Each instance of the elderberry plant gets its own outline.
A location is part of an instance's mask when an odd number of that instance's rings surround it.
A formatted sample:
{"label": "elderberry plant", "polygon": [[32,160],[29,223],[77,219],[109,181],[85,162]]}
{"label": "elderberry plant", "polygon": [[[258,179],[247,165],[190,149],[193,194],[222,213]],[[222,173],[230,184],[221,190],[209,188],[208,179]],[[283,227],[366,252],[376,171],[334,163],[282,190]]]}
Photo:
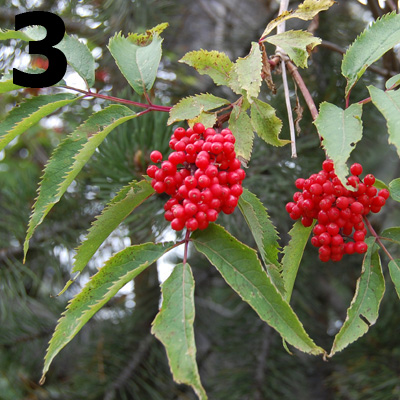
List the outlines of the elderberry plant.
{"label": "elderberry plant", "polygon": [[[400,297],[400,260],[396,260],[385,247],[384,239],[400,244],[400,227],[390,228],[378,235],[367,218],[369,212],[378,213],[387,200],[400,201],[400,177],[387,185],[370,174],[361,179],[362,166],[354,163],[349,172],[347,161],[363,134],[362,113],[364,104],[372,102],[386,118],[390,142],[400,156],[400,91],[400,75],[394,76],[386,82],[386,91],[369,85],[370,98],[350,104],[350,92],[367,68],[400,42],[400,15],[392,13],[383,16],[362,33],[347,50],[342,60],[342,74],[347,81],[345,95],[346,109],[323,101],[318,110],[297,68],[306,68],[309,56],[321,40],[304,30],[282,32],[281,23],[293,18],[308,21],[335,4],[333,0],[305,0],[296,10],[284,11],[268,25],[258,41],[252,43],[249,55],[233,62],[222,52],[201,50],[188,52],[180,61],[211,77],[216,85],[229,87],[238,96],[234,102],[206,93],[184,98],[172,107],[155,104],[150,95],[162,54],[162,33],[168,24],[161,24],[143,34],[133,33],[126,37],[119,33],[109,40],[108,49],[128,84],[144,99],[144,103],[104,95],[93,91],[95,64],[89,49],[75,37],[66,35],[62,47],[69,64],[86,82],[86,90],[70,87],[62,81],[55,85],[52,93],[28,98],[10,111],[0,123],[0,150],[7,149],[7,145],[43,118],[82,99],[101,98],[115,103],[95,112],[64,139],[55,149],[44,170],[30,219],[24,246],[25,260],[33,234],[100,145],[117,126],[151,112],[169,112],[168,128],[159,135],[171,135],[170,154],[162,154],[156,149],[148,156],[154,164],[148,166],[146,176],[121,188],[93,223],[81,245],[76,249],[74,274],[61,293],[68,289],[102,244],[124,219],[151,196],[165,193],[170,197],[165,204],[165,219],[175,231],[186,230],[184,241],[134,244],[113,255],[70,302],[59,321],[48,347],[41,384],[53,359],[97,312],[125,285],[169,251],[180,245],[185,247],[185,256],[162,286],[163,304],[152,325],[152,332],[165,346],[174,381],[192,386],[200,400],[208,398],[198,374],[193,324],[195,314],[193,274],[187,260],[188,244],[192,242],[196,250],[205,255],[231,287],[267,323],[281,334],[284,343],[308,354],[331,357],[365,334],[378,317],[379,306],[385,290],[379,250],[387,255],[390,276]],[[286,208],[292,219],[297,221],[290,232],[291,240],[280,253],[279,236],[265,207],[255,195],[245,188],[245,169],[250,162],[255,133],[270,146],[292,145],[292,156],[296,156],[295,135],[291,132],[290,140],[280,138],[282,123],[272,106],[259,98],[263,81],[274,94],[273,72],[281,71],[284,83],[287,69],[297,84],[311,113],[326,159],[320,172],[294,182],[298,190]],[[289,303],[304,249],[313,230],[311,244],[319,248],[319,260],[339,262],[344,254],[364,253],[361,273],[345,322],[336,336],[330,352],[322,348],[311,339]],[[231,214],[237,205],[256,242],[258,252],[240,242],[216,222],[219,213]],[[28,28],[24,32],[0,31],[0,40],[40,40],[44,34],[39,28]],[[5,74],[0,81],[0,93],[23,89],[13,83],[12,74]],[[265,41],[277,47],[277,52],[270,57],[266,54]],[[184,121],[185,127],[176,127],[175,123]],[[278,34],[270,35],[277,27]]]}

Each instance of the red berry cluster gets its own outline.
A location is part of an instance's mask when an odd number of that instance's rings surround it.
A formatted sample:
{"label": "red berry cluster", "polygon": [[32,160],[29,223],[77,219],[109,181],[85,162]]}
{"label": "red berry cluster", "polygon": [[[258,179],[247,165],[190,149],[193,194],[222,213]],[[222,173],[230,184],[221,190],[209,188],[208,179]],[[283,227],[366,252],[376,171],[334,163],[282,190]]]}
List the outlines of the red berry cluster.
{"label": "red berry cluster", "polygon": [[236,157],[234,144],[235,138],[229,129],[223,129],[219,134],[212,128],[205,129],[204,124],[196,123],[193,127],[186,130],[180,127],[174,131],[169,144],[174,151],[168,156],[168,160],[162,162],[162,155],[159,151],[155,150],[150,155],[151,160],[156,163],[161,162],[161,168],[151,164],[147,169],[148,176],[152,178],[152,186],[157,193],[165,193],[171,196],[164,206],[166,220],[171,222],[172,229],[179,231],[185,227],[191,231],[207,228],[209,222],[216,221],[220,212],[231,215],[237,205],[239,196],[244,192],[241,184],[246,175],[240,162]]}
{"label": "red berry cluster", "polygon": [[321,261],[340,261],[344,254],[365,253],[368,247],[364,240],[367,232],[362,218],[371,212],[375,213],[379,212],[389,196],[389,191],[385,189],[378,190],[374,187],[375,177],[371,174],[366,175],[362,181],[359,177],[363,170],[361,165],[357,163],[353,164],[350,169],[351,175],[347,180],[347,185],[353,187],[357,191],[351,191],[346,188],[335,174],[334,165],[331,160],[325,160],[322,165],[322,170],[317,174],[313,174],[307,179],[298,178],[294,184],[300,191],[295,193],[293,197],[294,202],[286,203],[286,209],[292,219],[296,220],[301,218],[302,224],[306,227],[311,226],[314,219],[318,219],[313,231],[314,235],[311,240],[312,245],[319,248],[319,257]]}

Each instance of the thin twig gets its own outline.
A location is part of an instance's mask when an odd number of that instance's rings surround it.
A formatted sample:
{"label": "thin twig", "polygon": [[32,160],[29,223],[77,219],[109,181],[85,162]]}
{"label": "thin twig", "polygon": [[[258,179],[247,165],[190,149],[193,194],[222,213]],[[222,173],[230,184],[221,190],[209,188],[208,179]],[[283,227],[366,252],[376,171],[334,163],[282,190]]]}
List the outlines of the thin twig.
{"label": "thin twig", "polygon": [[390,253],[382,242],[380,237],[376,232],[372,226],[369,220],[365,217],[364,218],[365,224],[366,224],[368,228],[371,233],[376,239],[378,243],[384,252],[386,253],[390,260],[394,261],[394,259]]}
{"label": "thin twig", "polygon": [[86,91],[81,89],[68,86],[61,86],[63,88],[75,91],[80,93],[85,94],[85,97],[94,97],[103,99],[111,101],[135,106],[147,109],[150,111],[156,111],[169,112],[173,107],[150,104],[146,104],[133,101],[125,99],[122,99],[117,97],[104,95],[90,91]]}

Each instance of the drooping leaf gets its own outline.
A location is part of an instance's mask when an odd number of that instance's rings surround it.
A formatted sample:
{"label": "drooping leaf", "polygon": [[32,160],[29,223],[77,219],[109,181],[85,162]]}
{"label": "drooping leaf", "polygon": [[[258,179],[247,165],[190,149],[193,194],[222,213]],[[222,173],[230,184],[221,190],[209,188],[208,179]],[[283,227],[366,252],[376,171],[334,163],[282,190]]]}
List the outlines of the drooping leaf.
{"label": "drooping leaf", "polygon": [[287,54],[292,61],[298,66],[302,68],[306,68],[309,55],[313,48],[321,43],[321,39],[315,37],[309,32],[299,30],[295,31],[291,30],[272,36],[267,37],[266,41],[278,47],[281,47]]}
{"label": "drooping leaf", "polygon": [[389,271],[391,279],[394,285],[399,298],[400,298],[400,259],[396,259],[394,260],[390,260],[389,265]]}
{"label": "drooping leaf", "polygon": [[239,94],[246,93],[247,99],[251,104],[253,96],[255,98],[259,95],[262,79],[261,75],[262,65],[262,55],[258,43],[252,42],[252,46],[250,52],[246,57],[238,59],[234,65],[233,69],[231,72],[228,84],[234,92]]}
{"label": "drooping leaf", "polygon": [[193,127],[195,123],[201,123],[206,127],[213,127],[217,121],[217,113],[207,112],[201,112],[198,116],[192,119],[188,120],[189,127]]}
{"label": "drooping leaf", "polygon": [[315,344],[308,335],[294,312],[272,283],[267,273],[263,269],[255,251],[240,242],[220,226],[213,224],[203,231],[195,231],[191,238],[197,250],[205,255],[221,274],[225,280],[239,295],[245,301],[256,311],[260,318],[279,332],[284,340],[304,352],[314,354],[323,354],[324,350]]}
{"label": "drooping leaf", "polygon": [[361,275],[357,282],[356,291],[350,306],[347,311],[347,317],[340,330],[335,337],[332,349],[329,357],[342,350],[362,336],[366,333],[371,325],[375,324],[378,317],[379,307],[381,301],[385,290],[385,284],[382,272],[380,258],[376,247],[374,244],[374,238],[369,238],[364,241],[368,244],[368,249],[364,258]]}
{"label": "drooping leaf", "polygon": [[19,89],[24,88],[24,87],[17,85],[16,86],[13,82],[13,78],[12,74],[5,74],[0,80],[0,94],[5,93],[10,91]]}
{"label": "drooping leaf", "polygon": [[179,61],[195,68],[201,75],[209,75],[217,85],[228,85],[230,73],[233,67],[233,64],[227,55],[224,53],[216,51],[198,50],[200,51],[193,51],[186,53],[184,57]]}
{"label": "drooping leaf", "polygon": [[386,89],[392,89],[400,85],[400,74],[397,74],[386,81],[385,85]]}
{"label": "drooping leaf", "polygon": [[234,105],[229,119],[229,128],[232,132],[236,139],[235,146],[236,155],[246,166],[250,160],[252,151],[254,138],[253,127],[249,116],[246,111],[242,106]]}
{"label": "drooping leaf", "polygon": [[390,196],[395,200],[395,201],[400,202],[400,178],[398,178],[393,180],[389,183]]}
{"label": "drooping leaf", "polygon": [[344,110],[330,103],[324,102],[320,106],[319,116],[314,122],[319,132],[323,139],[322,143],[328,155],[334,162],[335,172],[344,185],[348,174],[348,168],[346,163],[357,142],[362,138],[362,122],[361,118],[362,112],[362,105],[356,103]]}
{"label": "drooping leaf", "polygon": [[39,383],[44,384],[45,376],[53,359],[75,336],[94,314],[102,308],[123,286],[134,278],[153,263],[172,247],[172,243],[160,244],[147,243],[139,245],[131,246],[121,251],[108,260],[102,268],[94,275],[80,292],[69,303],[65,311],[59,321],[51,339],[46,354],[42,377]]}
{"label": "drooping leaf", "polygon": [[297,221],[289,232],[291,239],[287,246],[283,250],[284,255],[281,262],[282,266],[282,275],[284,284],[285,294],[284,296],[286,301],[289,302],[291,297],[294,285],[297,275],[300,263],[302,259],[305,247],[307,243],[315,222],[309,227],[304,227],[300,221]]}
{"label": "drooping leaf", "polygon": [[137,115],[127,107],[120,105],[112,105],[94,114],[59,144],[53,153],[45,169],[39,188],[39,193],[33,208],[24,245],[24,250],[25,258],[29,245],[29,241],[38,225],[40,224],[51,209],[60,199],[80,171],[95,151],[96,149],[113,129],[124,122],[136,117]]}
{"label": "drooping leaf", "polygon": [[191,385],[200,400],[206,400],[207,396],[205,391],[201,384],[196,361],[196,349],[193,325],[195,316],[194,293],[194,281],[191,269],[188,263],[176,265],[168,279],[162,285],[162,294],[163,302],[160,310],[152,324],[152,333],[162,342],[166,349],[170,368],[176,383]]}
{"label": "drooping leaf", "polygon": [[72,94],[60,93],[61,94],[36,96],[36,97],[29,99],[13,108],[8,114],[3,121],[0,122],[0,151],[16,137],[24,132],[42,119],[58,109],[75,101],[78,97]]}
{"label": "drooping leaf", "polygon": [[385,117],[387,124],[389,136],[388,140],[390,144],[394,145],[399,156],[400,156],[400,90],[395,91],[391,90],[386,92],[379,89],[373,86],[368,86],[371,97],[374,104],[383,115]]}
{"label": "drooping leaf", "polygon": [[382,239],[387,239],[394,242],[398,244],[400,244],[400,227],[392,227],[384,230],[380,235]]}
{"label": "drooping leaf", "polygon": [[205,93],[207,94],[201,94],[184,98],[177,103],[170,111],[170,116],[168,120],[168,125],[178,121],[193,119],[199,116],[203,112],[211,111],[220,107],[231,103],[228,100],[214,96],[214,95]]}
{"label": "drooping leaf", "polygon": [[267,210],[255,194],[244,188],[242,195],[240,196],[238,205],[254,238],[270,279],[282,295],[284,294],[284,289],[282,277],[280,274],[282,268],[278,260],[279,245],[278,241],[279,237],[275,227],[270,220]]}
{"label": "drooping leaf", "polygon": [[327,10],[336,2],[333,0],[306,0],[294,11],[287,11],[282,14],[268,24],[266,28],[261,37],[261,41],[264,41],[265,37],[274,29],[281,23],[287,20],[292,18],[296,18],[304,20],[310,20],[321,11]]}
{"label": "drooping leaf", "polygon": [[[74,266],[71,272],[80,274],[95,253],[106,239],[131,212],[153,194],[154,190],[148,181],[144,180],[139,182],[134,181],[122,188],[104,209],[101,214],[97,216],[83,242],[76,250]],[[73,280],[69,280],[59,295],[63,294],[76,279],[76,275]]]}
{"label": "drooping leaf", "polygon": [[148,92],[152,87],[154,83],[161,58],[162,50],[161,48],[162,40],[156,33],[153,37],[153,41],[145,46],[140,46],[133,41],[119,33],[110,39],[108,47],[118,67],[131,86],[138,94],[142,95],[145,91]]}
{"label": "drooping leaf", "polygon": [[265,142],[274,146],[283,146],[291,142],[289,140],[283,140],[278,137],[280,133],[282,128],[282,122],[275,114],[275,109],[268,104],[255,98],[251,106],[251,122],[254,129],[260,138],[264,140]]}
{"label": "drooping leaf", "polygon": [[62,51],[65,55],[68,63],[86,82],[89,87],[93,85],[95,81],[95,63],[93,55],[85,44],[78,40],[78,38],[66,35],[65,35],[62,41],[54,47]]}
{"label": "drooping leaf", "polygon": [[400,15],[395,12],[384,15],[377,20],[356,38],[343,57],[342,66],[342,75],[347,78],[346,96],[368,67],[383,56],[390,49],[400,42]]}

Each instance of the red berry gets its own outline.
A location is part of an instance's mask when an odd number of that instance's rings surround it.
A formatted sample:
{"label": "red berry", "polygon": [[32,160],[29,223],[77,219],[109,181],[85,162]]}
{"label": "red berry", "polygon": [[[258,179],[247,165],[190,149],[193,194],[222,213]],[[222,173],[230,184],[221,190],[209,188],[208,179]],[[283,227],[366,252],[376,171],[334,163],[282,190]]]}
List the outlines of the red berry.
{"label": "red berry", "polygon": [[160,151],[156,150],[155,150],[151,152],[150,157],[151,161],[155,163],[157,163],[161,161],[162,159],[162,155]]}
{"label": "red berry", "polygon": [[360,242],[355,242],[354,247],[355,252],[361,254],[366,252],[368,248],[367,244],[364,242],[358,241]]}
{"label": "red berry", "polygon": [[179,231],[183,229],[185,225],[185,221],[182,219],[178,218],[174,218],[171,222],[171,228],[177,231]]}
{"label": "red berry", "polygon": [[333,161],[329,160],[325,160],[322,165],[324,171],[329,172],[333,171],[334,167]]}
{"label": "red berry", "polygon": [[364,182],[367,186],[371,186],[375,183],[375,179],[374,175],[370,174],[369,174],[364,177]]}
{"label": "red berry", "polygon": [[200,134],[204,132],[205,130],[205,128],[203,124],[201,123],[196,123],[195,125],[194,123],[193,130],[194,132]]}
{"label": "red berry", "polygon": [[365,238],[365,233],[363,231],[359,230],[358,229],[355,233],[354,231],[353,237],[356,242],[362,241],[363,242]]}
{"label": "red berry", "polygon": [[380,196],[387,200],[390,196],[390,194],[389,190],[385,189],[381,189],[378,194],[380,195],[378,196]]}
{"label": "red berry", "polygon": [[355,163],[350,167],[350,171],[352,175],[358,176],[362,174],[363,169],[361,165],[357,163]]}
{"label": "red berry", "polygon": [[154,178],[155,176],[155,174],[158,169],[159,168],[155,165],[151,165],[149,166],[148,166],[147,170],[147,174],[150,178]]}
{"label": "red berry", "polygon": [[352,203],[350,207],[352,213],[357,214],[362,214],[364,210],[364,207],[362,203],[355,201],[357,202]]}

